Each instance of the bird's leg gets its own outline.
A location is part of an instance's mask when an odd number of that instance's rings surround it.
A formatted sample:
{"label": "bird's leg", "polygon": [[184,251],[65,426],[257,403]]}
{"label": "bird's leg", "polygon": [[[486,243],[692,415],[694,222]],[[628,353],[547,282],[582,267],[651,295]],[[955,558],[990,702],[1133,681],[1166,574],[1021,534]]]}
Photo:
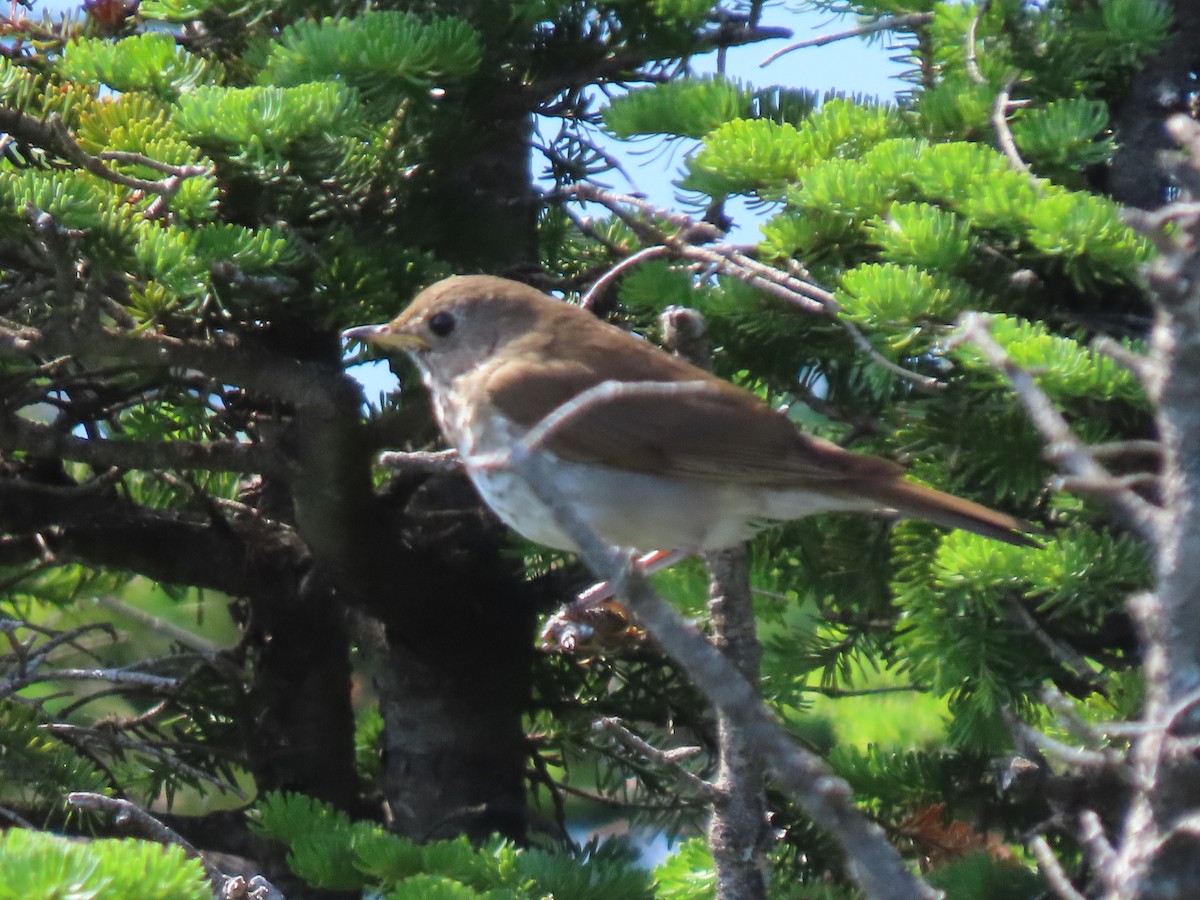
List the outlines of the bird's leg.
{"label": "bird's leg", "polygon": [[[689,552],[680,550],[656,550],[644,554],[634,559],[634,565],[643,575],[648,576],[671,566],[691,555]],[[614,593],[608,581],[603,581],[592,585],[578,594],[571,606],[582,606],[597,604],[614,596]]]}

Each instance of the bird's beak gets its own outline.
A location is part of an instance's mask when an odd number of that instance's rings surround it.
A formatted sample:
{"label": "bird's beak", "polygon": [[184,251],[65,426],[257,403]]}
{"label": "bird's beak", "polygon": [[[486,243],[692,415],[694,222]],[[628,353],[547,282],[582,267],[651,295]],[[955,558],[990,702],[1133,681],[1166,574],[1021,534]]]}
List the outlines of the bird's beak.
{"label": "bird's beak", "polygon": [[428,349],[428,343],[419,335],[411,332],[394,330],[392,323],[385,324],[361,326],[345,330],[342,334],[343,339],[357,341],[385,350],[418,351]]}

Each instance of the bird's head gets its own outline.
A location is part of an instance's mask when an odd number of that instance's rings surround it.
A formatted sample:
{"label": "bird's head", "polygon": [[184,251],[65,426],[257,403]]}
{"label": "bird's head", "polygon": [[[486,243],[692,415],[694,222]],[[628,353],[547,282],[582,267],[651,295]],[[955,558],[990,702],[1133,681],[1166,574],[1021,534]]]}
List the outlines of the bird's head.
{"label": "bird's head", "polygon": [[430,377],[447,382],[480,365],[510,341],[528,334],[536,328],[538,322],[560,304],[533,288],[519,283],[491,276],[456,276],[438,282],[420,293],[403,312],[387,324],[362,326],[345,330],[343,337],[359,341],[386,351],[404,350]]}

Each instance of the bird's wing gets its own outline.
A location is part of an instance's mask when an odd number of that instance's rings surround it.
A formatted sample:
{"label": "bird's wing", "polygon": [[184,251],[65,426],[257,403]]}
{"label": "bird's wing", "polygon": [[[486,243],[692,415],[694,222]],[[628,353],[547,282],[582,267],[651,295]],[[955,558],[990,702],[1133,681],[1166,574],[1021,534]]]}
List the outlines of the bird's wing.
{"label": "bird's wing", "polygon": [[[802,487],[816,482],[835,492],[833,485],[842,480],[899,478],[901,471],[894,463],[880,458],[846,452],[832,443],[802,434],[787,419],[753,395],[627,335],[619,353],[613,353],[611,340],[592,347],[586,338],[572,345],[571,355],[549,353],[540,347],[507,355],[505,362],[482,374],[487,398],[505,415],[531,429],[560,406],[607,381],[663,383],[665,392],[618,394],[584,404],[549,433],[544,445],[562,458],[593,462],[631,471],[783,487]],[[705,386],[698,392],[680,385],[690,382]]]}

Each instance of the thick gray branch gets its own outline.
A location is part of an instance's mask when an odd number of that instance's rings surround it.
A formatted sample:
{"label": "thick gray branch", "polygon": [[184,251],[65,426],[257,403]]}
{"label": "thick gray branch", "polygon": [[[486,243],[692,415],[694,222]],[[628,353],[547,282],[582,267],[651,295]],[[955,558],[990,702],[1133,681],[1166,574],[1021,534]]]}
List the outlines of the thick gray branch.
{"label": "thick gray branch", "polygon": [[511,466],[553,513],[560,527],[579,546],[581,557],[597,576],[610,581],[633,614],[711,703],[737,727],[765,761],[780,785],[801,805],[816,824],[830,832],[845,850],[849,875],[870,898],[935,898],[937,893],[909,870],[897,851],[888,842],[883,830],[854,807],[849,785],[834,774],[820,758],[796,745],[736,667],[657,595],[618,549],[608,546],[589,528],[586,522],[553,491],[554,474],[545,460],[520,444],[511,451]]}

